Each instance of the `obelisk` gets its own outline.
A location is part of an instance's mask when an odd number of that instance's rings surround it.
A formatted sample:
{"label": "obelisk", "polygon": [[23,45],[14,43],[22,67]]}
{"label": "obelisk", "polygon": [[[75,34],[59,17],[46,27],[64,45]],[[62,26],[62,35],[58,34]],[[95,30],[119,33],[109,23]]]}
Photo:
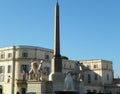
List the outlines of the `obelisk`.
{"label": "obelisk", "polygon": [[53,63],[55,63],[54,68],[54,70],[52,71],[57,72],[62,72],[62,62],[60,52],[60,34],[59,21],[59,8],[58,1],[55,6],[55,12],[54,25],[54,53],[53,57],[54,61]]}
{"label": "obelisk", "polygon": [[54,52],[51,64],[51,74],[49,76],[49,80],[53,82],[53,91],[63,90],[61,89],[63,89],[64,77],[62,71],[62,61],[60,53],[60,33],[59,18],[59,5],[57,0],[55,7],[55,11],[54,22]]}

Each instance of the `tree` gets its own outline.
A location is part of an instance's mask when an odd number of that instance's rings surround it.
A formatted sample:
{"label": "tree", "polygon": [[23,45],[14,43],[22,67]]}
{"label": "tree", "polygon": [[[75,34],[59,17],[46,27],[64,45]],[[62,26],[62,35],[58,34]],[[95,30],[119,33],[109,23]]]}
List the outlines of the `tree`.
{"label": "tree", "polygon": [[65,56],[61,56],[62,59],[69,60],[69,58]]}

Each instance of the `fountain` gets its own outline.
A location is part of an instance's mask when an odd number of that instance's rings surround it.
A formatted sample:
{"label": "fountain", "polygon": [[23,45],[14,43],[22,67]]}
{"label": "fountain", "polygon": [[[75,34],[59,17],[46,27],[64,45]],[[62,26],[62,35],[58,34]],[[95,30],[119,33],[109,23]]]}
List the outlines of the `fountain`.
{"label": "fountain", "polygon": [[64,90],[67,91],[73,91],[74,90],[73,81],[73,80],[70,73],[68,73],[65,78],[64,85]]}
{"label": "fountain", "polygon": [[67,73],[67,74],[64,81],[64,91],[56,91],[55,94],[80,94],[74,89],[74,85],[73,80],[70,73]]}

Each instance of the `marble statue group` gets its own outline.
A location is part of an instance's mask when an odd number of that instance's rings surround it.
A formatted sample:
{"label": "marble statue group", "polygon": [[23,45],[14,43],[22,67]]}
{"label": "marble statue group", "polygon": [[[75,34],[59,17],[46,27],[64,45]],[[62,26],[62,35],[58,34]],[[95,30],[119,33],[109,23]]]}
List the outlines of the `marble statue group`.
{"label": "marble statue group", "polygon": [[[65,84],[64,85],[66,90],[67,90],[71,89],[72,91],[73,87],[73,80],[80,81],[84,78],[82,78],[82,73],[84,69],[84,66],[78,62],[75,64],[75,66],[74,70],[67,73],[66,74],[66,78],[65,76],[64,82]],[[39,81],[43,80],[41,79],[43,71],[42,66],[42,65],[44,61],[42,59],[40,62],[36,61],[33,61],[31,62],[31,66],[29,72],[29,80],[33,80]]]}
{"label": "marble statue group", "polygon": [[39,61],[41,62],[35,61],[31,62],[31,67],[29,71],[29,80],[36,80],[40,81],[41,79],[42,72],[42,68],[43,60]]}
{"label": "marble statue group", "polygon": [[75,65],[75,67],[73,71],[70,71],[71,75],[74,81],[75,80],[79,81],[83,80],[83,73],[84,67],[82,63],[77,62]]}
{"label": "marble statue group", "polygon": [[84,67],[82,63],[77,62],[75,66],[74,70],[67,73],[66,74],[64,82],[64,88],[66,91],[70,90],[74,90],[74,86],[73,81],[79,81],[83,80],[83,73]]}

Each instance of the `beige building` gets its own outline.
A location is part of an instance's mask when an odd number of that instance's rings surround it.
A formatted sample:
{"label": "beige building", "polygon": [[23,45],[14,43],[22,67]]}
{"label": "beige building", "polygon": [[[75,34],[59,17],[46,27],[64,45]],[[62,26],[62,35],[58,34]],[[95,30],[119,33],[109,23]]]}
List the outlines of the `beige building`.
{"label": "beige building", "polygon": [[[43,72],[45,72],[48,74],[45,79],[48,79],[51,69],[51,61],[53,54],[53,50],[39,47],[31,46],[10,46],[12,47],[8,47],[0,48],[0,94],[25,94],[27,90],[27,85],[28,73],[24,78],[23,69],[25,65],[28,70],[30,69],[30,65],[32,60],[38,60],[36,61],[44,60],[43,67],[42,65]],[[114,79],[112,63],[111,61],[103,60],[81,60],[80,62],[83,66],[82,72],[83,76],[83,81],[79,81],[81,82],[79,83],[82,88],[82,93],[80,94],[85,94],[88,92],[95,92],[96,94],[102,92],[100,93],[113,94],[120,94],[120,80],[118,79]],[[62,62],[62,71],[64,74],[75,69],[75,65],[77,61],[63,59]],[[44,78],[43,79],[44,81]]]}
{"label": "beige building", "polygon": [[120,89],[119,85],[116,85],[120,83],[118,82],[115,83],[113,71],[112,63],[111,61],[103,60],[81,60],[80,63],[82,63],[84,66],[83,75],[84,73],[83,77],[84,87],[84,93],[86,94],[88,92],[94,92],[95,94],[99,93],[112,94],[120,94]]}

